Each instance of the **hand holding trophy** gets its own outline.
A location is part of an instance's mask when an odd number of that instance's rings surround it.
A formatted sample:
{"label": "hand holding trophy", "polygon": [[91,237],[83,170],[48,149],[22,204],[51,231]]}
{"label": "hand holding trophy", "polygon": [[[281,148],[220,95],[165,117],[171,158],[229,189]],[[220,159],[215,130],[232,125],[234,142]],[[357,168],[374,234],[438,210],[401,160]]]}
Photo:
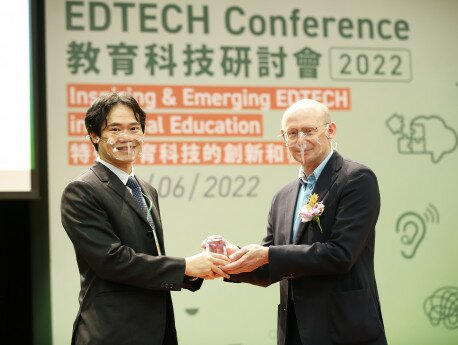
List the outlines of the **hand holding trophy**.
{"label": "hand holding trophy", "polygon": [[[228,253],[227,245],[232,245],[225,240],[223,236],[219,235],[213,235],[206,238],[201,244],[202,250],[206,252],[210,255],[223,255],[229,260],[228,256],[229,252]],[[207,280],[216,278],[221,277],[230,278],[223,270],[220,274],[214,274],[205,278]],[[220,269],[225,265],[221,265],[217,267]]]}
{"label": "hand holding trophy", "polygon": [[226,243],[225,239],[220,235],[214,235],[207,237],[205,241],[205,249],[207,252],[221,254],[227,256]]}

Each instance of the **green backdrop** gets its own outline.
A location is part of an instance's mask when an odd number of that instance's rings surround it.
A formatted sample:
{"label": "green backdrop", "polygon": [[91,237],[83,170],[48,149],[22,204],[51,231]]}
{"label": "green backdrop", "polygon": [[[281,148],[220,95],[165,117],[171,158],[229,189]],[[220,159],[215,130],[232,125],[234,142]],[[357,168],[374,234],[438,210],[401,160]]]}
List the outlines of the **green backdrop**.
{"label": "green backdrop", "polygon": [[[112,88],[135,91],[152,121],[142,161],[136,166],[136,172],[158,189],[168,255],[188,256],[198,252],[202,239],[211,234],[221,234],[237,244],[259,243],[264,235],[271,198],[278,189],[297,175],[297,165],[290,164],[278,135],[282,111],[294,97],[310,96],[329,104],[332,118],[337,124],[337,149],[342,155],[365,164],[375,171],[380,184],[382,207],[376,231],[376,272],[388,341],[394,345],[458,344],[458,271],[455,266],[458,258],[457,195],[458,64],[457,23],[458,3],[453,0],[392,1],[231,1],[154,2],[140,1],[66,1],[50,0],[46,2],[47,83],[52,315],[53,344],[69,343],[73,321],[78,309],[79,278],[72,246],[60,223],[60,196],[66,184],[91,164],[94,154],[82,128],[82,115],[95,95]],[[278,286],[264,288],[213,281],[205,283],[201,291],[173,293],[179,340],[182,345],[213,344],[276,344],[276,307],[279,301]],[[171,125],[171,117],[180,115],[209,120],[219,120],[219,132],[209,127],[202,133],[183,133]],[[251,118],[262,130],[233,134],[224,120],[233,121]],[[208,98],[197,100],[184,92],[190,86],[207,94]],[[163,127],[153,121],[159,118],[164,121]]]}

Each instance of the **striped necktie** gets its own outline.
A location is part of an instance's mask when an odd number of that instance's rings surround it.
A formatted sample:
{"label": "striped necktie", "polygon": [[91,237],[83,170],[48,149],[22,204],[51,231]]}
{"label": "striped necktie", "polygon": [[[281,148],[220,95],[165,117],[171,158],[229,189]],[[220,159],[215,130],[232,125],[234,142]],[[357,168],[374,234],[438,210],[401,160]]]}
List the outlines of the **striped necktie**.
{"label": "striped necktie", "polygon": [[134,177],[130,176],[128,180],[126,185],[132,190],[132,195],[143,214],[146,218],[152,230],[159,256],[162,255],[159,243],[156,232],[155,225],[150,212],[148,212],[148,208],[144,198],[143,197],[140,186]]}

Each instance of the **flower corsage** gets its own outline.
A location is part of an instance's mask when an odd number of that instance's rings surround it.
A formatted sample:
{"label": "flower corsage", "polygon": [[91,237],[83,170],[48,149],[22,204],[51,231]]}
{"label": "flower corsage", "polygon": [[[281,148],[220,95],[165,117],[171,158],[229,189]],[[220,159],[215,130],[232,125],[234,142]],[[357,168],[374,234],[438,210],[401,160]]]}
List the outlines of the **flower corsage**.
{"label": "flower corsage", "polygon": [[320,217],[323,212],[325,207],[323,203],[318,201],[318,194],[314,193],[309,198],[308,203],[301,208],[298,214],[302,222],[308,222],[312,220],[317,222],[322,234],[323,232],[320,222]]}

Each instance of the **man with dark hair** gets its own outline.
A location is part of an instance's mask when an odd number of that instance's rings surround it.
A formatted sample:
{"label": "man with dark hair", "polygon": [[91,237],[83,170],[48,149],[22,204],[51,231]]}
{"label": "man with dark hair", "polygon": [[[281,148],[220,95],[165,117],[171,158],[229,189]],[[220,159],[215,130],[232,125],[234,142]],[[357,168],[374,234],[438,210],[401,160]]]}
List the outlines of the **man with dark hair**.
{"label": "man with dark hair", "polygon": [[229,262],[224,255],[203,252],[190,257],[182,258],[166,256],[157,193],[154,188],[134,174],[133,163],[140,153],[143,142],[146,115],[132,96],[118,93],[109,93],[97,99],[87,112],[85,121],[88,134],[98,153],[96,163],[87,171],[71,182],[63,193],[61,204],[62,223],[74,246],[80,277],[81,288],[79,297],[80,307],[73,328],[72,344],[120,345],[124,344],[147,345],[176,345],[177,341],[172,303],[170,293],[184,288],[194,291],[200,288],[203,279],[213,279],[215,275],[228,277],[218,266]]}
{"label": "man with dark hair", "polygon": [[[112,107],[119,104],[128,107],[133,111],[135,118],[141,127],[143,133],[145,129],[146,117],[145,113],[141,108],[133,97],[124,93],[117,93],[113,92],[100,97],[87,111],[85,121],[86,128],[89,134],[96,134],[99,138],[101,135],[102,128],[107,126],[107,117]],[[92,141],[97,151],[98,144],[93,140]]]}

